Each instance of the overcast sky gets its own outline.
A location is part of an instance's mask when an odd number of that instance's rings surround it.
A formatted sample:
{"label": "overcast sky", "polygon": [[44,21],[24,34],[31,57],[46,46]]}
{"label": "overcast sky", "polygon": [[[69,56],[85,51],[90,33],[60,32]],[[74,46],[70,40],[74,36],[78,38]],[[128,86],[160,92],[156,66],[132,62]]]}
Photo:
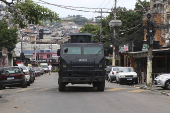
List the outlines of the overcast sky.
{"label": "overcast sky", "polygon": [[[60,18],[65,17],[67,17],[69,15],[82,15],[83,17],[90,18],[94,18],[101,15],[99,14],[101,13],[92,13],[94,12],[102,10],[100,8],[109,8],[107,9],[103,9],[103,11],[108,12],[112,11],[108,9],[110,9],[113,8],[115,4],[115,0],[32,0],[35,2],[46,7],[57,13],[58,13]],[[135,5],[135,3],[138,1],[136,0],[117,0],[117,8],[118,6],[122,7],[126,7],[128,9],[134,9]],[[41,1],[49,2],[47,3],[53,4],[67,6],[72,6],[71,9],[65,9],[69,7],[65,7],[63,8],[52,5],[44,4],[40,4],[43,2]],[[105,17],[109,14],[107,13],[103,13],[103,16]],[[90,8],[98,8],[100,9],[87,9],[87,7]],[[86,9],[82,8],[74,8],[77,7],[86,7]],[[74,11],[76,10],[84,10],[82,11]],[[85,12],[85,11],[89,11],[90,12]],[[146,0],[149,1],[151,0]],[[42,2],[40,3],[37,2]]]}

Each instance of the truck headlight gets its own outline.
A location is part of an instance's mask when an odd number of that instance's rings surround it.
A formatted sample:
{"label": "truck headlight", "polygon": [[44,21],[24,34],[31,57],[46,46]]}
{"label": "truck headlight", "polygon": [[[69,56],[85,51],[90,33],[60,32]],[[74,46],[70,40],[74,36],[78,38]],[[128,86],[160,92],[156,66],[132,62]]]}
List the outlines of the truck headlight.
{"label": "truck headlight", "polygon": [[68,66],[64,64],[63,63],[63,68],[66,68]]}

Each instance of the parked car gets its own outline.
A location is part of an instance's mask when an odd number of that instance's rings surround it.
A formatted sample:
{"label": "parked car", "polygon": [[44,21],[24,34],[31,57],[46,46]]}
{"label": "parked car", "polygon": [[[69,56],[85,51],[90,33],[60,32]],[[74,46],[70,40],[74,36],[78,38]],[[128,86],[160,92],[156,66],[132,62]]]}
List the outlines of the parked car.
{"label": "parked car", "polygon": [[38,67],[40,70],[41,75],[43,75],[45,73],[43,68],[42,67]]}
{"label": "parked car", "polygon": [[111,69],[111,68],[114,66],[110,65],[106,67],[106,72],[105,79],[108,80],[108,74],[110,73]]}
{"label": "parked car", "polygon": [[19,85],[23,88],[26,88],[27,86],[27,81],[25,75],[22,73],[20,68],[18,67],[1,67],[0,70],[0,89],[1,89],[7,86],[10,87],[8,86]]}
{"label": "parked car", "polygon": [[39,68],[38,67],[34,67],[33,69],[35,72],[35,76],[38,77],[36,76],[41,76],[41,73]]}
{"label": "parked car", "polygon": [[17,66],[15,67],[19,67],[25,75],[27,81],[27,85],[30,86],[31,81],[31,77],[29,73],[29,70],[25,67],[27,66]]}
{"label": "parked car", "polygon": [[33,83],[35,79],[35,71],[31,68],[33,67],[25,67],[29,70],[30,78],[31,76],[30,82]]}
{"label": "parked car", "polygon": [[137,74],[134,70],[133,67],[119,67],[117,72],[116,73],[116,82],[120,84],[125,83],[130,83],[128,82],[134,83],[135,81],[135,84],[138,84],[138,79]]}
{"label": "parked car", "polygon": [[116,72],[118,71],[119,67],[114,67],[112,66],[110,71],[108,75],[108,81],[111,82],[115,80],[116,80]]}
{"label": "parked car", "polygon": [[154,83],[156,87],[161,87],[165,89],[170,89],[170,74],[162,74],[158,76],[154,79]]}

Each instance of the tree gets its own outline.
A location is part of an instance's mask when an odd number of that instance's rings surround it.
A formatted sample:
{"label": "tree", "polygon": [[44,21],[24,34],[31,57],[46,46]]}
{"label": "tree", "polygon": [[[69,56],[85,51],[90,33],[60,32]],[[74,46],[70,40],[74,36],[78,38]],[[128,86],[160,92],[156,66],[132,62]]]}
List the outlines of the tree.
{"label": "tree", "polygon": [[11,12],[5,16],[8,16],[6,17],[10,19],[13,24],[19,24],[19,27],[22,28],[26,27],[27,24],[38,24],[42,25],[42,22],[40,21],[46,20],[50,20],[51,22],[56,21],[60,21],[59,16],[58,14],[50,10],[49,9],[39,5],[35,3],[31,0],[27,0],[23,1],[17,0],[17,2],[13,2],[14,1],[10,2],[7,2],[7,0],[0,0],[1,1],[5,3],[6,3],[7,7],[7,12]]}
{"label": "tree", "polygon": [[17,28],[16,27],[10,28],[8,30],[8,25],[6,21],[4,20],[0,20],[0,47],[5,47],[9,50],[7,51],[11,51],[15,48],[15,44],[17,43]]}
{"label": "tree", "polygon": [[83,33],[91,33],[94,37],[93,36],[92,41],[97,42],[99,42],[99,37],[98,39],[100,31],[100,26],[91,24],[85,24],[83,28],[80,29],[80,32]]}

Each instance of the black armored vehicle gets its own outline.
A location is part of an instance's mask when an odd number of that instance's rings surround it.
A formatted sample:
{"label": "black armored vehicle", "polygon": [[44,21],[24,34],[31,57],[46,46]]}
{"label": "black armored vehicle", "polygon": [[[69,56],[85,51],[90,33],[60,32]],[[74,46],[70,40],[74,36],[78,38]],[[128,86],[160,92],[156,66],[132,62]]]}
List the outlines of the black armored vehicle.
{"label": "black armored vehicle", "polygon": [[104,51],[103,44],[99,43],[92,43],[91,40],[91,36],[93,36],[89,33],[74,33],[70,35],[71,39],[68,43],[65,43],[60,45],[60,49],[57,52],[58,56],[60,56],[59,59],[59,76],[58,81],[59,87],[59,91],[63,91],[66,89],[66,85],[69,83],[74,84],[91,84],[94,86],[92,87],[97,87],[97,90],[100,91],[104,91],[105,85],[105,54],[107,54],[107,50]]}

